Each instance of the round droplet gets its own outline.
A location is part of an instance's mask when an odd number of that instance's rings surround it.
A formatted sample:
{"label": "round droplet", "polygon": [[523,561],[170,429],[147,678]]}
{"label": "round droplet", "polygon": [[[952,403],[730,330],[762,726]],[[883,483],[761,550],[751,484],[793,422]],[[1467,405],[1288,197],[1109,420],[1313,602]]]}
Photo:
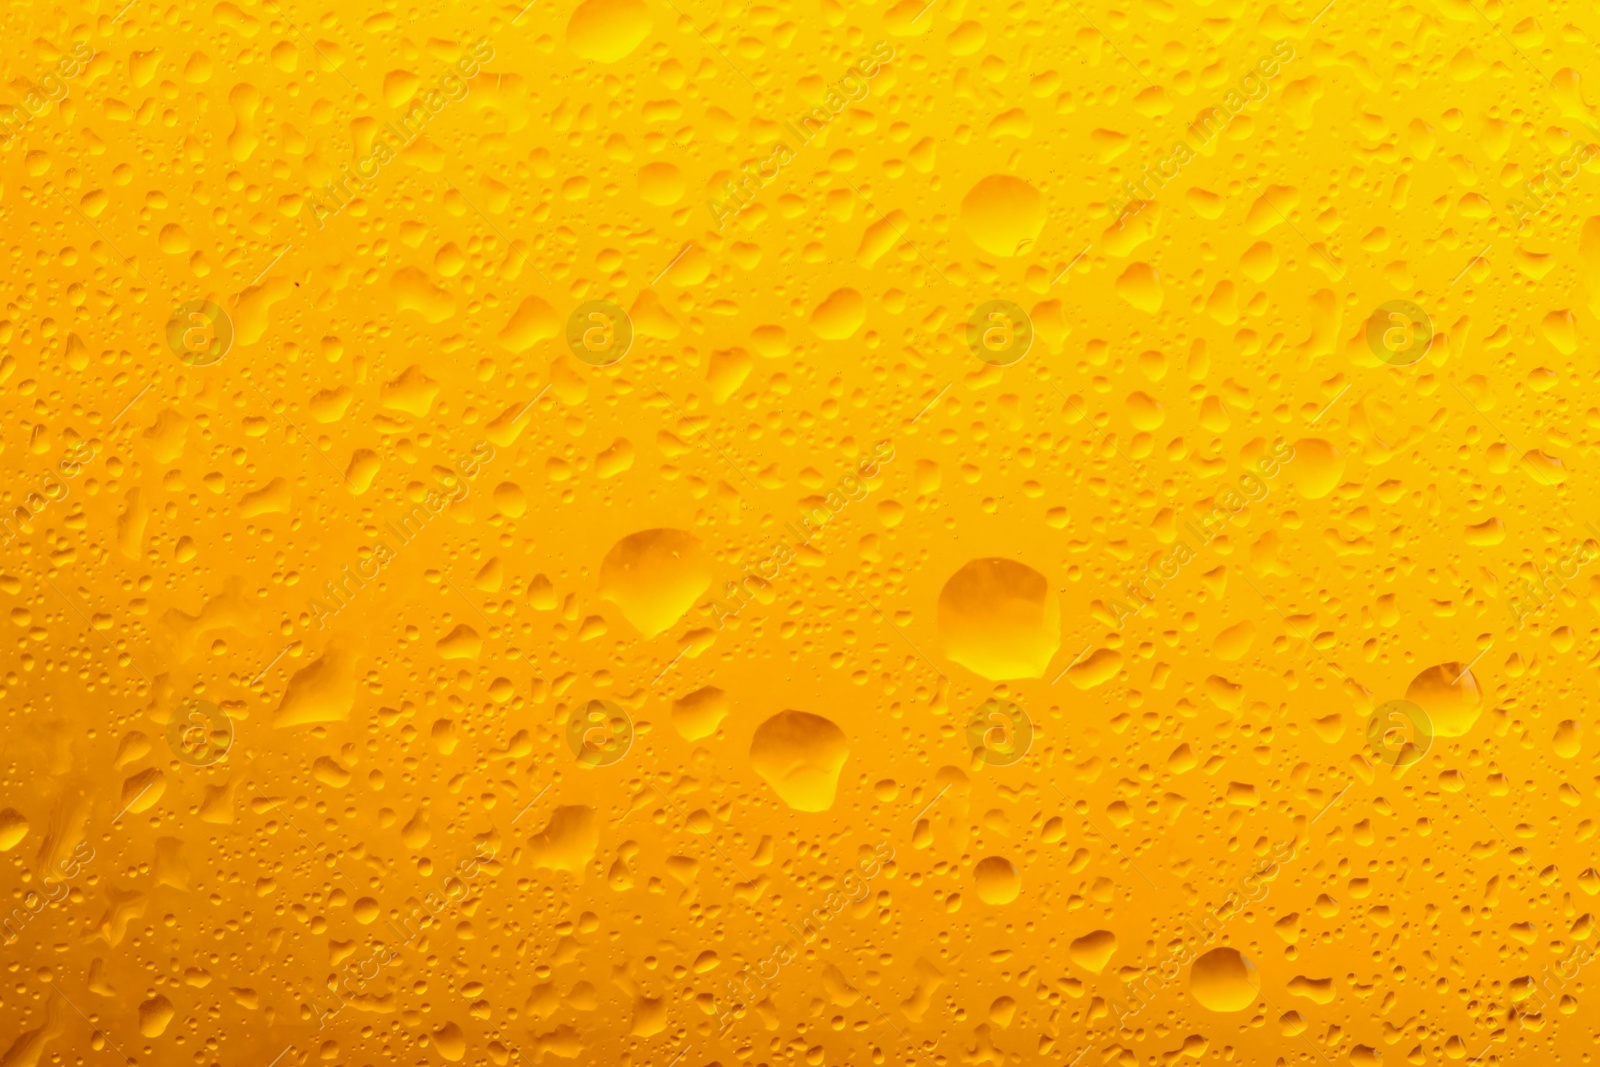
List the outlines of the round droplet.
{"label": "round droplet", "polygon": [[751,765],[787,805],[798,811],[815,812],[828,810],[833,807],[839,776],[848,755],[848,741],[843,731],[829,719],[803,711],[785,710],[764,721],[756,730],[750,744]]}
{"label": "round droplet", "polygon": [[431,1044],[440,1057],[449,1062],[458,1062],[462,1060],[467,1049],[467,1039],[459,1025],[453,1022],[447,1022],[431,1034]]}
{"label": "round droplet", "polygon": [[157,994],[139,1005],[138,1013],[139,1019],[139,1033],[148,1038],[160,1037],[168,1027],[176,1012],[174,1005],[166,996]]}
{"label": "round droplet", "polygon": [[1348,1060],[1351,1067],[1380,1067],[1382,1060],[1382,1054],[1380,1050],[1368,1045],[1356,1045],[1349,1053]]}
{"label": "round droplet", "polygon": [[990,680],[1040,677],[1060,644],[1060,610],[1056,595],[1045,576],[1024,564],[1003,557],[972,560],[950,577],[939,596],[936,621],[945,645],[945,654],[953,661]]}
{"label": "round droplet", "polygon": [[1116,950],[1117,940],[1114,932],[1107,930],[1096,930],[1075,939],[1069,944],[1069,956],[1075,964],[1096,974],[1103,973],[1105,967]]}
{"label": "round droplet", "polygon": [[1133,307],[1152,314],[1160,310],[1164,300],[1164,293],[1158,272],[1149,263],[1135,262],[1126,268],[1116,281],[1115,286],[1117,293]]}
{"label": "round droplet", "polygon": [[793,346],[789,340],[786,330],[780,325],[767,324],[756,327],[751,333],[751,342],[757,353],[766,358],[774,359],[786,357],[792,352]]}
{"label": "round droplet", "polygon": [[176,223],[164,225],[158,236],[158,245],[163,252],[169,254],[179,254],[189,251],[191,246],[189,237],[184,228]]}
{"label": "round droplet", "polygon": [[524,514],[527,506],[526,495],[521,486],[510,481],[498,484],[493,491],[494,506],[499,514],[508,518],[518,518]]}
{"label": "round droplet", "polygon": [[1339,483],[1344,473],[1345,459],[1334,445],[1322,438],[1304,438],[1294,442],[1292,458],[1285,464],[1296,492],[1305,499],[1320,499],[1328,495]]}
{"label": "round droplet", "polygon": [[1259,977],[1255,965],[1237,950],[1229,947],[1218,947],[1199,956],[1192,965],[1189,983],[1190,994],[1204,1007],[1215,1012],[1234,1012],[1246,1009],[1254,1003],[1259,993]]}
{"label": "round droplet", "polygon": [[1571,355],[1577,350],[1579,343],[1575,317],[1571,310],[1562,309],[1548,312],[1541,324],[1542,331],[1547,340],[1563,355]]}
{"label": "round droplet", "polygon": [[1553,740],[1553,749],[1560,758],[1569,759],[1576,757],[1581,750],[1582,724],[1576,720],[1568,719],[1559,723],[1556,728]]}
{"label": "round droplet", "polygon": [[1418,674],[1408,686],[1406,699],[1420,707],[1429,718],[1435,735],[1445,737],[1460,737],[1470,730],[1481,713],[1483,696],[1477,680],[1467,665],[1459,662],[1448,662],[1431,667]]}
{"label": "round droplet", "polygon": [[1042,195],[1029,183],[1013,176],[996,174],[983,178],[967,193],[961,204],[961,222],[970,239],[983,250],[997,256],[1011,257],[1024,255],[1029,251],[1044,225],[1045,209]]}
{"label": "round droplet", "polygon": [[30,826],[26,817],[14,809],[8,808],[0,811],[0,852],[9,851],[22,841],[29,831]]}
{"label": "round droplet", "polygon": [[671,710],[673,724],[678,733],[686,740],[694,741],[713,735],[728,712],[728,702],[726,694],[722,689],[713,686],[696,690],[673,702]]}
{"label": "round droplet", "polygon": [[[1127,403],[1130,420],[1136,429],[1143,431],[1151,431],[1160,427],[1164,421],[1165,415],[1163,407],[1157,399],[1142,391],[1135,391],[1128,396]],[[1154,353],[1158,358],[1161,353]]]}
{"label": "round droplet", "polygon": [[574,53],[582,58],[603,63],[613,63],[632,53],[648,36],[653,25],[649,7],[641,0],[585,0],[573,12],[567,28],[567,44]]}
{"label": "round droplet", "polygon": [[646,637],[653,637],[678,622],[710,584],[710,570],[698,539],[686,531],[671,529],[652,529],[634,533],[617,541],[602,562],[599,581],[600,597],[616,605],[626,619]]}
{"label": "round droplet", "polygon": [[985,903],[993,905],[1009,904],[1018,897],[1021,887],[1020,873],[1011,861],[1002,856],[989,856],[979,861],[974,870],[974,875],[978,897]]}
{"label": "round droplet", "polygon": [[673,164],[664,162],[651,162],[640,169],[638,179],[639,196],[648,203],[659,206],[670,206],[682,198],[685,188],[685,181],[681,170]]}

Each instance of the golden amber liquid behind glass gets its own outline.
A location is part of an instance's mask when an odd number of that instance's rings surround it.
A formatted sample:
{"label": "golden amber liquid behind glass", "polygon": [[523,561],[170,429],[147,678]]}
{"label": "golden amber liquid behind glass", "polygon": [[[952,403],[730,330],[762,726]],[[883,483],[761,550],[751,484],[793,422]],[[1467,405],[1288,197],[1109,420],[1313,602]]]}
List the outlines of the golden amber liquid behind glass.
{"label": "golden amber liquid behind glass", "polygon": [[1107,1067],[1589,1064],[1598,1038],[1593,990],[1600,574],[1595,343],[1600,297],[1600,21],[1583,6],[1479,3],[874,0],[535,0],[531,3],[69,2],[6,8],[0,115],[0,607],[11,622],[0,667],[0,1067],[626,1064],[641,1067]]}

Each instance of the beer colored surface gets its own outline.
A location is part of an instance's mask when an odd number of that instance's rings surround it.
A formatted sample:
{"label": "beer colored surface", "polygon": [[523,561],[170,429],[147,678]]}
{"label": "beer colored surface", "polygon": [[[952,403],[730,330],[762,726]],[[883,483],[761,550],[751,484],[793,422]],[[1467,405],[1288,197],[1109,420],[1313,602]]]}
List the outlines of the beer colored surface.
{"label": "beer colored surface", "polygon": [[1590,1063],[1596,1049],[1600,644],[1600,17],[1582,6],[1472,0],[1260,2],[555,0],[322,6],[291,0],[71,0],[6,7],[0,119],[0,614],[11,622],[0,672],[0,1067],[556,1067],[1183,1067],[1476,1067]]}

